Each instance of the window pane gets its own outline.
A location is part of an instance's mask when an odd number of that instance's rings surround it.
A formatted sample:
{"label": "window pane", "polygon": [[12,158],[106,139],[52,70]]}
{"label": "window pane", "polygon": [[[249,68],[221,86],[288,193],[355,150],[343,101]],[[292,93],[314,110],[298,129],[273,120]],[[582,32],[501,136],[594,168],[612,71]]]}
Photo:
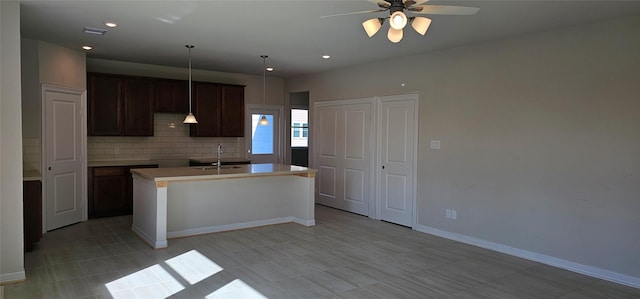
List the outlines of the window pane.
{"label": "window pane", "polygon": [[273,132],[274,116],[272,115],[265,115],[268,121],[268,125],[258,125],[259,121],[263,114],[252,114],[252,154],[274,154],[274,149]]}
{"label": "window pane", "polygon": [[298,109],[291,109],[291,121],[292,125],[291,132],[291,147],[308,147],[308,110]]}

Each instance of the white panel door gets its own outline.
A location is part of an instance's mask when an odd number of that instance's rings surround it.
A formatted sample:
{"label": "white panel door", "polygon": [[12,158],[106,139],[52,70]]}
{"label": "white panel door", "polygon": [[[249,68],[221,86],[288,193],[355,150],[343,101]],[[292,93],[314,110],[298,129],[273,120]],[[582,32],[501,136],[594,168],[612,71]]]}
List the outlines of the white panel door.
{"label": "white panel door", "polygon": [[74,92],[66,92],[61,90],[49,89],[45,87],[44,93],[45,107],[45,140],[46,158],[45,162],[46,190],[46,198],[45,202],[46,210],[46,230],[51,230],[82,221],[83,215],[83,206],[82,184],[83,180],[82,145],[82,108],[81,104],[82,94]]}
{"label": "white panel door", "polygon": [[380,132],[379,149],[381,163],[378,178],[380,219],[407,226],[413,226],[414,214],[415,192],[417,132],[417,95],[404,95],[405,96],[382,97],[379,103],[379,128]]}
{"label": "white panel door", "polygon": [[316,160],[315,167],[319,170],[317,184],[316,198],[317,202],[325,205],[368,216],[371,198],[372,160],[372,122],[373,102],[369,101],[346,101],[328,104],[317,104],[314,114],[315,118],[314,127],[316,138],[314,143]]}

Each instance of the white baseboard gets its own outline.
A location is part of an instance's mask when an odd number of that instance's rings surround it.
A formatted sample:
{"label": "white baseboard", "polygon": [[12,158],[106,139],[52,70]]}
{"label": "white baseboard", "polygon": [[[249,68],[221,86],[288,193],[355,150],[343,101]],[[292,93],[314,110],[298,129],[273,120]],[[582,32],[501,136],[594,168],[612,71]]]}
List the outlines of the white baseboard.
{"label": "white baseboard", "polygon": [[636,288],[640,288],[640,277],[636,277],[615,272],[591,266],[573,262],[558,258],[525,250],[520,249],[481,239],[437,229],[422,225],[416,225],[412,228],[417,231],[472,245],[491,250],[503,253],[567,270],[624,285]]}
{"label": "white baseboard", "polygon": [[167,231],[167,238],[173,238],[197,235],[233,230],[242,229],[261,226],[285,223],[294,222],[298,222],[299,219],[294,217],[280,217],[282,218],[277,218],[262,220],[247,222],[230,224],[213,226],[203,227],[191,229],[176,231]]}
{"label": "white baseboard", "polygon": [[25,270],[17,272],[9,273],[4,273],[0,274],[0,284],[4,285],[7,284],[21,282],[25,280],[26,279]]}
{"label": "white baseboard", "polygon": [[306,226],[315,226],[315,221],[314,219],[308,220],[296,217],[293,217],[293,222],[299,224]]}
{"label": "white baseboard", "polygon": [[154,249],[158,249],[167,248],[168,244],[166,240],[162,241],[158,241],[153,239],[152,237],[147,235],[143,230],[139,229],[134,225],[133,227],[132,225],[132,231],[140,238]]}

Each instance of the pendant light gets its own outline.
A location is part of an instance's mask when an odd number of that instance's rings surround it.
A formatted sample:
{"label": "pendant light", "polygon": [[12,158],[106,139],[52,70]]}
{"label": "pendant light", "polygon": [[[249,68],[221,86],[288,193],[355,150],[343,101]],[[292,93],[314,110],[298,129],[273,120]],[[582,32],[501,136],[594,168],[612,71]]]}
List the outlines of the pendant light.
{"label": "pendant light", "polygon": [[185,118],[183,122],[183,123],[188,124],[196,124],[198,123],[195,117],[192,112],[192,77],[191,56],[191,49],[195,47],[192,45],[185,45],[186,48],[188,48],[189,54],[189,83],[188,81],[189,87],[189,113]]}
{"label": "pendant light", "polygon": [[[260,56],[263,60],[263,105],[266,105],[266,58],[268,58],[268,56],[266,55],[262,55]],[[263,114],[260,119],[257,125],[261,125],[265,126],[269,124],[267,117]]]}

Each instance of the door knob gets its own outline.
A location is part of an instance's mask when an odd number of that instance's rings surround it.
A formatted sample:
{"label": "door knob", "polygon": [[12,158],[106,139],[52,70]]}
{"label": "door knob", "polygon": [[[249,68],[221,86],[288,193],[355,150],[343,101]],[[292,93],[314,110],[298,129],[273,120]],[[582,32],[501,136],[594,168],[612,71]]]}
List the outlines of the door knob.
{"label": "door knob", "polygon": [[49,172],[51,169],[50,165],[48,168]]}
{"label": "door knob", "polygon": [[382,169],[385,169],[385,166],[383,164]]}

